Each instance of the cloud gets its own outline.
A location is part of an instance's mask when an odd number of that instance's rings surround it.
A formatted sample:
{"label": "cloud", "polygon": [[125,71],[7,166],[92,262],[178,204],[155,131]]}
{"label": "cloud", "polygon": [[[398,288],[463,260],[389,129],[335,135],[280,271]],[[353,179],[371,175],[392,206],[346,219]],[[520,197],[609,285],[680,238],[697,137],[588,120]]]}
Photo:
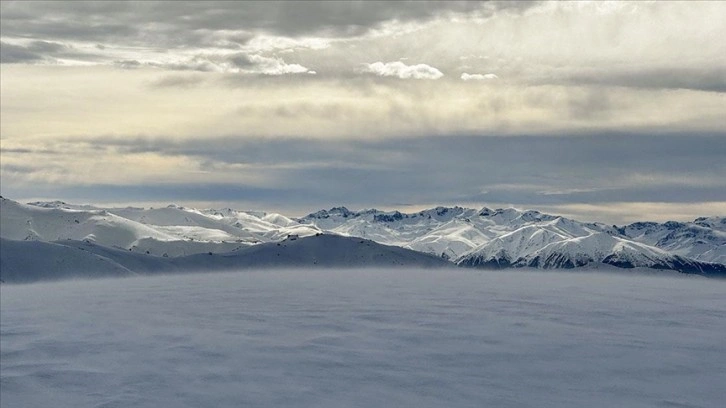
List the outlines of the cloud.
{"label": "cloud", "polygon": [[[639,131],[675,130],[687,132],[722,129],[723,103],[718,93],[677,90],[669,92],[646,89],[553,85],[526,86],[508,78],[506,87],[492,86],[483,94],[480,87],[455,77],[436,80],[402,80],[397,77],[379,77],[373,74],[351,74],[346,77],[331,76],[326,65],[314,66],[284,55],[283,63],[294,64],[317,71],[318,75],[306,74],[264,75],[257,65],[244,72],[239,67],[223,72],[175,71],[174,75],[204,77],[197,86],[181,88],[166,87],[164,92],[153,92],[153,83],[169,72],[143,65],[139,69],[125,70],[101,66],[66,69],[42,65],[8,64],[3,67],[2,111],[3,119],[0,123],[3,139],[46,138],[49,142],[62,135],[107,134],[161,134],[180,138],[200,134],[223,135],[235,134],[241,129],[254,136],[281,137],[292,135],[320,139],[356,139],[445,134],[511,135],[532,132],[573,134],[585,129],[613,129]],[[321,105],[335,108],[336,115],[317,114]],[[83,120],[78,120],[77,111],[85,112]]]}
{"label": "cloud", "polygon": [[24,40],[20,42],[0,42],[0,63],[29,63],[36,64],[45,63],[50,64],[71,63],[98,61],[100,57],[97,53],[79,50],[71,45],[56,42],[39,40],[31,41]]}
{"label": "cloud", "polygon": [[24,45],[0,42],[0,63],[22,63],[43,61],[49,59],[54,56],[62,55],[68,51],[68,47],[60,43],[44,41],[33,41]]}
{"label": "cloud", "polygon": [[243,53],[227,54],[205,53],[188,58],[163,61],[154,61],[142,63],[136,60],[126,61],[117,61],[116,65],[125,68],[136,68],[140,66],[147,66],[176,71],[191,71],[206,72],[271,75],[271,76],[304,73],[315,74],[312,70],[299,64],[289,64],[279,57],[269,57],[257,54],[247,54]]}
{"label": "cloud", "polygon": [[204,81],[203,77],[196,75],[166,75],[154,80],[149,83],[152,88],[178,88],[187,89],[198,86]]}
{"label": "cloud", "polygon": [[[646,89],[687,89],[723,92],[726,69],[723,58],[726,48],[713,38],[724,36],[723,2],[700,3],[695,7],[679,2],[638,3],[602,6],[597,3],[559,2],[351,2],[216,2],[171,4],[162,2],[60,2],[54,3],[2,2],[2,39],[6,44],[3,61],[56,64],[58,58],[47,53],[13,48],[32,39],[60,43],[88,53],[88,57],[75,57],[86,63],[112,64],[116,61],[137,61],[170,70],[194,70],[202,72],[233,72],[244,69],[246,55],[270,58],[265,74],[302,72],[302,67],[326,77],[351,77],[361,61],[396,61],[403,54],[413,60],[432,62],[440,73],[465,72],[469,81],[486,79],[486,73],[495,72],[509,84],[554,84],[572,86],[586,85]],[[236,51],[240,53],[236,61],[223,59]]]}
{"label": "cloud", "polygon": [[491,73],[483,74],[474,74],[462,73],[460,78],[465,81],[476,80],[474,81],[489,80],[498,79],[499,77],[495,74]]}
{"label": "cloud", "polygon": [[41,60],[44,58],[41,54],[32,51],[26,47],[16,45],[3,42],[0,42],[0,63],[20,63],[31,62]]}
{"label": "cloud", "polygon": [[[588,85],[611,86],[651,89],[685,89],[714,92],[726,93],[726,62],[708,67],[664,67],[639,69],[605,68],[580,70],[579,72],[563,75],[560,82],[580,85],[584,84]],[[557,82],[557,77],[552,81],[547,82]]]}
{"label": "cloud", "polygon": [[[253,138],[243,135],[224,137],[200,136],[183,140],[171,140],[165,137],[106,136],[80,140],[71,138],[50,147],[56,154],[34,153],[34,147],[18,142],[2,149],[3,196],[22,198],[21,194],[62,198],[78,193],[92,201],[104,199],[139,201],[146,199],[203,201],[243,199],[258,208],[273,208],[279,199],[289,200],[291,204],[322,208],[341,203],[355,207],[392,206],[396,203],[465,204],[477,206],[501,203],[527,208],[550,208],[569,205],[599,203],[670,203],[679,208],[726,201],[726,183],[720,175],[726,173],[726,133],[712,134],[665,134],[609,133],[569,136],[536,135],[499,137],[450,135],[415,139],[389,138],[378,140],[316,140],[297,138]],[[620,220],[617,214],[605,211],[588,217],[613,222]],[[651,219],[655,215],[642,212],[637,215],[642,219]],[[158,187],[164,192],[161,196],[150,191]],[[22,169],[32,163],[32,169]]]}
{"label": "cloud", "polygon": [[202,55],[198,55],[193,57],[181,60],[182,59],[177,59],[170,61],[159,62],[157,61],[143,63],[146,65],[169,70],[178,71],[188,71],[211,72],[226,72],[229,68],[222,64],[211,60],[207,57]]}
{"label": "cloud", "polygon": [[379,76],[396,77],[403,79],[438,79],[444,76],[442,72],[435,68],[426,64],[407,65],[399,61],[385,63],[381,62],[377,62],[365,64],[361,71],[375,74]]}
{"label": "cloud", "polygon": [[113,62],[114,65],[120,68],[125,69],[135,69],[140,67],[144,65],[140,61],[136,60],[118,60]]}
{"label": "cloud", "polygon": [[621,225],[642,221],[654,221],[658,222],[673,221],[691,221],[701,216],[722,215],[726,212],[726,201],[709,201],[711,202],[691,203],[638,202],[612,202],[581,204],[544,205],[538,208],[543,211],[558,214],[580,220],[589,220]]}
{"label": "cloud", "polygon": [[169,44],[205,41],[205,31],[238,31],[240,27],[250,30],[288,37],[307,36],[347,37],[362,35],[388,21],[406,22],[415,21],[426,21],[441,15],[474,12],[484,15],[490,15],[501,10],[521,10],[532,7],[535,3],[519,2],[505,2],[490,4],[480,2],[458,1],[440,2],[426,1],[386,2],[309,2],[254,1],[244,2],[210,1],[203,4],[191,2],[108,2],[95,3],[75,2],[62,3],[2,2],[3,34],[29,38],[36,37],[53,37],[71,40],[103,42],[120,38],[142,41],[152,39],[156,42]]}
{"label": "cloud", "polygon": [[244,70],[244,71],[254,73],[260,73],[266,75],[278,75],[302,73],[313,73],[315,72],[299,64],[287,64],[282,58],[276,57],[266,57],[259,55],[250,55],[249,59],[253,65],[253,68]]}
{"label": "cloud", "polygon": [[[176,165],[204,168],[214,173],[214,180],[230,183],[244,175],[263,175],[270,186],[310,186],[312,194],[332,194],[351,180],[361,205],[374,204],[392,195],[417,197],[424,202],[433,202],[438,197],[449,202],[471,200],[521,203],[531,205],[573,202],[642,201],[685,202],[726,200],[726,182],[719,177],[726,169],[722,159],[726,151],[723,134],[658,135],[607,133],[564,137],[547,135],[495,137],[449,136],[419,138],[414,141],[398,138],[373,141],[313,140],[296,138],[270,139],[239,136],[219,137],[199,137],[171,142],[168,138],[120,137],[102,137],[83,140],[70,139],[54,147],[60,154],[45,157],[40,163],[57,164],[67,159],[83,167],[94,161],[109,162],[105,155],[117,155],[116,162],[122,164],[132,157],[159,157],[168,159],[172,166],[164,169],[164,178],[174,174]],[[3,151],[3,159],[9,164],[27,163],[32,149],[11,147]],[[134,169],[135,174],[146,174],[154,180],[156,162],[140,162],[145,168]],[[185,169],[179,169],[179,176],[168,181],[183,182],[189,177]],[[86,174],[85,183],[92,183],[97,175]],[[111,176],[117,171],[108,171],[104,177]],[[476,196],[484,189],[488,194]]]}
{"label": "cloud", "polygon": [[[14,171],[3,177],[2,189],[16,189],[38,182],[95,185],[145,184],[164,180],[202,184],[210,179],[253,186],[263,182],[283,192],[298,182],[313,196],[337,198],[325,182],[340,190],[340,197],[362,206],[384,202],[422,203],[435,201],[496,200],[531,206],[591,201],[723,200],[715,176],[726,171],[714,155],[723,155],[723,94],[726,87],[726,42],[715,40],[726,35],[723,18],[726,2],[641,2],[602,4],[595,2],[403,2],[183,3],[139,2],[1,2],[2,94],[2,162]],[[42,166],[28,178],[19,169],[28,162]],[[121,137],[130,138],[132,144],[107,143]],[[599,137],[622,131],[634,137]],[[489,77],[493,73],[506,81],[506,87]],[[41,154],[42,149],[52,149],[59,154]]]}

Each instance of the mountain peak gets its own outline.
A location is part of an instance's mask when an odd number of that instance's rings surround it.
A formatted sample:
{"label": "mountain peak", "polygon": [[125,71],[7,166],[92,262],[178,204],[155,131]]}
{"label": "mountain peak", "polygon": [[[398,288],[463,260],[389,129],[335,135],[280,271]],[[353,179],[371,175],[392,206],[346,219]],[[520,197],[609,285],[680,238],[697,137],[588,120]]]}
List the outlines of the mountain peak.
{"label": "mountain peak", "polygon": [[340,206],[338,207],[333,207],[328,210],[320,210],[314,213],[309,214],[302,218],[307,218],[326,219],[332,216],[339,216],[345,218],[347,218],[356,214],[344,206]]}

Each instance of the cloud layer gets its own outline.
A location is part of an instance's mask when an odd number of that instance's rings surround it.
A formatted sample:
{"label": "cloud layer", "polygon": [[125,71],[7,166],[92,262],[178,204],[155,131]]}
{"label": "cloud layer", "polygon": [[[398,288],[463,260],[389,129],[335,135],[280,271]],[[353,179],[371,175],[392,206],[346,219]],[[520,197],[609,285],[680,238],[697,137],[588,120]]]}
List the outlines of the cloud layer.
{"label": "cloud layer", "polygon": [[723,126],[726,71],[726,4],[721,2],[385,2],[1,2],[0,27],[2,193],[16,198],[45,196],[62,198],[116,196],[134,201],[176,199],[244,202],[263,208],[283,200],[293,207],[327,206],[336,203],[358,206],[463,202],[553,206],[616,218],[604,203],[617,203],[630,213],[659,205],[691,214],[689,208],[718,208],[726,188],[716,175],[726,174],[722,162],[726,137]]}
{"label": "cloud layer", "polygon": [[[244,203],[258,209],[288,203],[292,212],[339,204],[359,208],[449,204],[490,205],[515,205],[521,207],[576,209],[625,205],[632,211],[636,203],[671,203],[685,209],[708,202],[726,203],[726,183],[720,175],[725,173],[723,134],[665,135],[599,133],[573,136],[436,137],[366,141],[344,141],[292,139],[251,139],[240,136],[219,138],[200,137],[172,143],[162,138],[116,137],[104,139],[72,140],[33,149],[3,149],[3,167],[4,193],[14,197],[29,194],[66,198],[70,195],[93,201],[105,200],[122,201],[123,197],[142,197],[146,200],[165,201]],[[612,212],[594,219],[618,223],[625,219]],[[42,161],[30,164],[25,157],[43,157]],[[638,214],[643,219],[659,218],[658,214]],[[80,162],[72,158],[86,155],[94,158]]]}

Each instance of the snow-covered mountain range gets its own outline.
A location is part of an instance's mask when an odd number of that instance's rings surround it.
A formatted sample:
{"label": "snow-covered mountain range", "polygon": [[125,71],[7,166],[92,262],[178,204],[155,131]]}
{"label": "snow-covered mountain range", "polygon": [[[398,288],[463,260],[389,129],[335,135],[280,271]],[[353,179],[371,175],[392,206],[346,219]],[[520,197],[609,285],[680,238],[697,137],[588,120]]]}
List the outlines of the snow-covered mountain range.
{"label": "snow-covered mountain range", "polygon": [[[556,268],[574,268],[588,265],[607,264],[622,268],[655,268],[713,276],[726,276],[726,219],[722,217],[699,218],[691,222],[641,222],[623,226],[581,222],[532,210],[447,207],[439,207],[414,213],[375,210],[351,211],[344,207],[322,210],[300,218],[291,218],[280,214],[222,209],[194,209],[173,205],[163,208],[101,208],[87,205],[79,206],[56,201],[23,204],[2,197],[0,207],[0,236],[4,247],[0,261],[7,270],[12,252],[31,250],[30,246],[18,245],[16,241],[35,241],[68,247],[91,244],[95,250],[89,252],[107,259],[132,272],[136,269],[184,269],[184,262],[202,267],[208,263],[213,270],[221,263],[209,264],[209,254],[236,254],[233,261],[222,262],[225,266],[248,265],[287,265],[322,263],[340,266],[365,266],[382,256],[391,264],[427,265],[435,257],[460,266],[495,268],[517,267]],[[296,240],[307,243],[294,245],[299,254],[286,253],[284,262],[262,261],[264,257],[281,255],[258,251],[281,242],[291,243]],[[343,237],[363,238],[366,245],[336,247]],[[32,251],[43,254],[48,251],[61,254],[64,250],[46,245],[33,244]],[[99,254],[100,249],[122,252],[127,257],[120,261]],[[14,268],[30,260],[15,255]],[[200,263],[190,262],[201,254],[208,257]],[[395,248],[407,251],[394,253],[381,248]],[[345,251],[354,251],[356,256],[348,256]],[[417,252],[425,258],[410,257]],[[245,256],[256,261],[242,260]]]}
{"label": "snow-covered mountain range", "polygon": [[512,208],[494,210],[487,208],[477,210],[458,207],[439,207],[411,214],[371,210],[352,212],[344,208],[337,208],[308,215],[299,220],[322,229],[343,235],[358,236],[385,243],[434,254],[453,261],[461,265],[498,267],[529,266],[544,268],[576,267],[595,262],[603,262],[625,267],[653,267],[670,269],[672,265],[688,262],[726,264],[726,219],[720,217],[700,218],[690,223],[669,222],[663,223],[636,223],[623,227],[611,226],[599,223],[585,223],[532,210],[524,211]]}

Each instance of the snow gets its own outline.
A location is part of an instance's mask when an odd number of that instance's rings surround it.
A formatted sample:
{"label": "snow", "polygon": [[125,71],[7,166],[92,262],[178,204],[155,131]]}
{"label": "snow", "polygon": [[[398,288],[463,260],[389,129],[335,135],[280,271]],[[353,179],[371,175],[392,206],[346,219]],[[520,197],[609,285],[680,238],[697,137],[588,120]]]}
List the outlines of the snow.
{"label": "snow", "polygon": [[480,259],[479,263],[500,260],[511,262],[527,256],[551,243],[565,240],[569,236],[561,235],[560,233],[530,225],[528,225],[494,239],[480,246],[466,254],[462,259],[476,258]]}
{"label": "snow", "polygon": [[397,211],[383,212],[375,209],[353,212],[344,207],[337,207],[330,210],[322,210],[302,218],[300,222],[309,223],[324,231],[342,235],[361,237],[385,244],[405,247],[430,253],[439,256],[443,253],[453,258],[483,242],[487,242],[494,234],[472,225],[472,217],[476,217],[476,211],[459,207],[438,207],[416,213],[404,214]]}
{"label": "snow", "polygon": [[322,233],[369,239],[381,244],[406,248],[444,258],[465,266],[506,267],[526,265],[544,267],[568,267],[595,262],[609,262],[622,267],[637,266],[672,269],[709,275],[726,275],[726,230],[723,217],[701,217],[692,222],[636,223],[623,227],[577,221],[532,210],[447,207],[439,207],[408,214],[395,211],[364,210],[355,212],[343,207],[321,210],[300,219],[293,219],[280,214],[229,209],[197,209],[174,205],[155,209],[133,208],[100,208],[89,205],[75,205],[62,202],[42,202],[26,205],[2,198],[0,237],[13,240],[37,240],[47,242],[61,240],[85,240],[109,247],[157,256],[182,257],[198,254],[223,254],[263,243],[280,242],[290,236],[311,237]]}
{"label": "snow", "polygon": [[648,261],[661,258],[669,257],[668,253],[653,247],[626,241],[620,238],[614,237],[605,233],[595,233],[588,235],[559,241],[551,243],[539,250],[527,256],[524,262],[528,264],[533,258],[550,259],[554,256],[565,254],[570,255],[571,259],[584,262],[601,262],[608,256],[612,254],[626,253],[631,255],[637,266],[649,266]]}
{"label": "snow", "polygon": [[251,245],[251,243],[237,240],[230,242],[226,242],[191,240],[160,241],[150,238],[142,238],[137,241],[129,250],[134,252],[159,256],[177,257],[209,252],[218,253],[223,253],[233,251]]}
{"label": "snow", "polygon": [[155,226],[155,229],[172,235],[181,236],[189,240],[216,241],[224,241],[228,240],[233,241],[239,239],[239,237],[219,229],[207,228],[182,225],[174,225],[172,226]]}
{"label": "snow", "polygon": [[2,199],[2,228],[0,232],[2,238],[17,240],[31,240],[50,241],[62,239],[74,239],[78,240],[91,239],[101,244],[109,246],[127,247],[133,244],[138,238],[149,237],[162,241],[178,239],[177,238],[142,224],[107,212],[103,210],[82,210],[38,207],[20,204],[6,199]]}
{"label": "snow", "polygon": [[726,231],[722,217],[712,217],[708,218],[702,217],[691,223],[685,223],[667,222],[662,224],[654,223],[636,223],[623,227],[622,232],[628,237],[638,242],[656,246],[675,254],[706,262],[714,262],[726,264]]}
{"label": "snow", "polygon": [[488,272],[469,269],[443,270],[333,270],[329,269],[165,276],[0,286],[0,384],[2,388],[0,407],[228,407],[251,406],[300,407],[592,407],[720,407],[726,399],[726,345],[726,283],[697,277],[658,277],[526,271]]}
{"label": "snow", "polygon": [[7,239],[48,241],[65,240],[90,240],[102,245],[158,255],[177,256],[211,252],[218,253],[227,252],[252,243],[279,241],[290,235],[309,236],[321,232],[317,229],[298,224],[279,214],[260,214],[254,215],[230,210],[226,216],[216,211],[203,211],[172,205],[165,208],[147,209],[130,207],[101,209],[89,206],[76,206],[61,202],[38,202],[27,206],[2,197],[2,203],[0,236]]}

